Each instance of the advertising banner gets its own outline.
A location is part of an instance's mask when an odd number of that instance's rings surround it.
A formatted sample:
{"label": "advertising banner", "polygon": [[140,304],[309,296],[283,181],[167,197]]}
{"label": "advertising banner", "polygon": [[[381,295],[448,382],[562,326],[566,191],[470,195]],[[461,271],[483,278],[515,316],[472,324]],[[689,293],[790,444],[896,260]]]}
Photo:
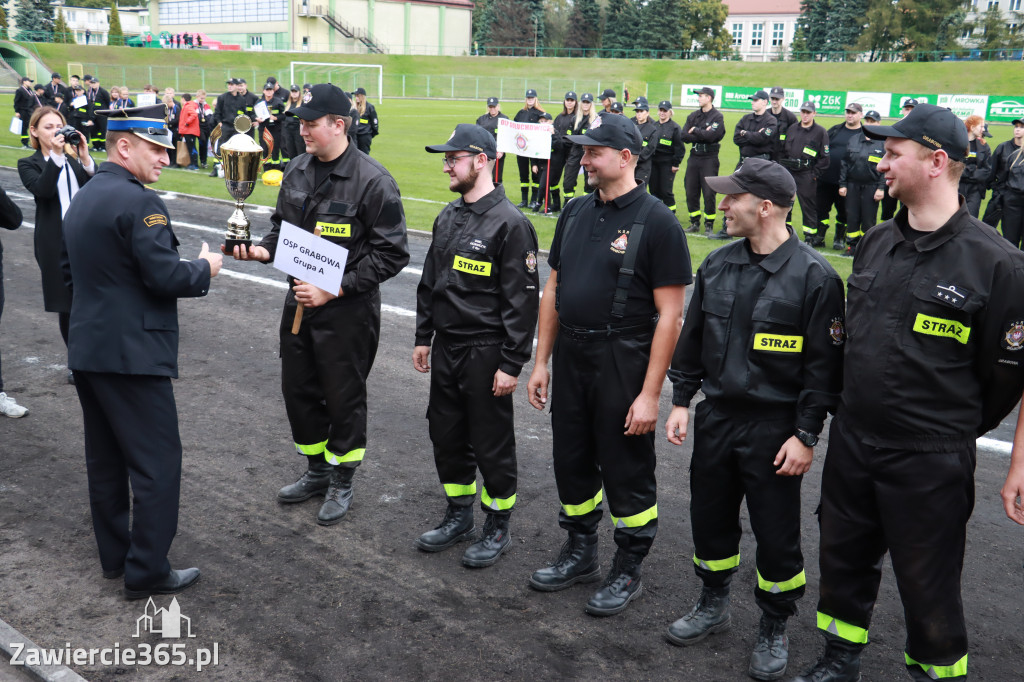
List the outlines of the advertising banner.
{"label": "advertising banner", "polygon": [[[795,113],[798,113],[800,107],[805,100],[805,91],[802,89],[796,89],[784,88],[784,94],[783,107]],[[772,87],[764,87],[763,89],[770,93]]]}
{"label": "advertising banner", "polygon": [[1018,96],[991,95],[989,98],[988,112],[986,116],[987,120],[994,121],[1009,122],[1015,120],[1024,120],[1024,97]]}
{"label": "advertising banner", "polygon": [[964,118],[974,114],[985,116],[988,111],[988,103],[989,99],[987,95],[959,95],[939,94],[936,103],[937,105],[950,108],[958,117]]}
{"label": "advertising banner", "polygon": [[846,107],[852,103],[858,103],[862,106],[865,113],[870,110],[875,110],[884,117],[890,112],[890,105],[892,97],[891,93],[875,92],[863,92],[851,91],[847,93]]}
{"label": "advertising banner", "polygon": [[847,95],[846,91],[807,90],[805,93],[805,100],[815,103],[817,115],[844,115]]}
{"label": "advertising banner", "polygon": [[723,91],[722,104],[722,108],[740,110],[751,110],[751,101],[749,97],[762,88],[756,87],[746,87],[724,86]]}
{"label": "advertising banner", "polygon": [[919,103],[936,104],[937,96],[933,94],[911,93],[894,93],[891,98],[889,111],[879,110],[884,116],[888,116],[894,118],[902,118],[903,115],[902,110],[903,103],[908,99],[916,99]]}
{"label": "advertising banner", "polygon": [[711,87],[715,92],[715,96],[713,100],[713,105],[719,109],[723,108],[722,102],[723,90],[723,86],[714,84],[685,84],[681,86],[682,90],[682,95],[680,105],[684,110],[694,110],[699,108],[698,97],[693,91],[704,87]]}
{"label": "advertising banner", "polygon": [[499,119],[497,137],[497,151],[530,158],[550,158],[553,125],[549,123],[542,124],[520,123],[505,119]]}

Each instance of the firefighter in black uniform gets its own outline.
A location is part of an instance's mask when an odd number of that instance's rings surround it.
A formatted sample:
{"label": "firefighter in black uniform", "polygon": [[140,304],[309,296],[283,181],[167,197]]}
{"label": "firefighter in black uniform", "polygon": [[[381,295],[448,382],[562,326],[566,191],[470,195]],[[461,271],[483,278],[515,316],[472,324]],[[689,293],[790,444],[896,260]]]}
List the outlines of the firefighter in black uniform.
{"label": "firefighter in black uniform", "polygon": [[[299,502],[327,491],[316,520],[321,526],[339,523],[351,505],[353,473],[364,457],[366,446],[366,383],[377,349],[380,325],[380,284],[400,272],[409,260],[405,219],[397,185],[385,168],[350,143],[352,101],[332,84],[317,84],[305,95],[303,105],[286,113],[301,118],[307,152],[293,159],[285,170],[270,233],[250,249],[235,245],[232,255],[239,260],[273,261],[283,220],[312,233],[320,227],[321,238],[349,249],[340,291],[330,293],[290,277],[280,328],[283,393],[296,451],[306,458],[308,469],[297,482],[280,489],[278,499],[285,503]],[[291,332],[299,303],[305,308],[297,335]]]}
{"label": "firefighter in black uniform", "polygon": [[758,158],[771,160],[773,153],[775,141],[779,134],[778,122],[768,110],[768,93],[762,90],[749,97],[752,102],[752,112],[742,117],[734,131],[733,141],[739,148],[740,159],[737,168],[748,158]]}
{"label": "firefighter in black uniform", "polygon": [[657,129],[651,138],[651,144],[656,148],[653,155],[650,182],[650,193],[663,202],[674,213],[677,207],[673,189],[675,177],[685,155],[685,148],[682,138],[682,129],[672,118],[673,111],[671,101],[666,100],[659,102],[658,120],[655,125]]}
{"label": "firefighter in black uniform", "polygon": [[[494,97],[487,98],[487,112],[476,119],[476,125],[480,126],[489,131],[496,140],[497,136],[498,124],[499,119],[508,119],[508,117],[500,111],[500,104],[498,98]],[[499,151],[494,162],[494,172],[492,178],[495,183],[499,185],[502,181],[504,164],[504,153]]]}
{"label": "firefighter in black uniform", "polygon": [[[284,103],[274,95],[274,83],[265,83],[263,101],[267,107],[270,116],[266,119],[256,118],[259,125],[259,140],[264,152],[264,169],[281,169],[283,138],[281,132],[285,117]],[[265,133],[270,135],[270,143],[265,138]],[[267,155],[268,149],[272,144],[271,154]]]}
{"label": "firefighter in black uniform", "polygon": [[820,517],[820,596],[816,621],[826,640],[825,655],[800,680],[840,682],[860,679],[860,654],[869,640],[870,621],[887,549],[899,589],[907,628],[905,663],[912,678],[921,682],[968,679],[968,640],[960,590],[967,526],[975,502],[976,439],[998,424],[1020,402],[1024,381],[1024,253],[993,236],[990,228],[969,215],[956,190],[968,143],[965,125],[949,109],[921,103],[895,126],[867,126],[867,135],[884,138],[885,154],[879,168],[902,207],[895,219],[872,228],[860,241],[849,280],[844,378],[839,410],[832,420],[822,478]]}
{"label": "firefighter in black uniform", "polygon": [[577,93],[570,91],[565,94],[562,112],[554,120],[553,125],[552,148],[550,162],[550,176],[547,180],[549,189],[549,200],[548,213],[557,213],[561,208],[560,190],[563,171],[565,167],[568,153],[572,145],[565,136],[573,134],[577,112],[579,106]]}
{"label": "firefighter in black uniform", "polygon": [[[172,570],[167,555],[177,529],[182,450],[171,379],[177,377],[178,320],[176,299],[205,296],[222,263],[222,254],[209,252],[205,242],[197,260],[181,260],[166,206],[157,193],[145,187],[158,180],[172,136],[165,124],[165,105],[99,111],[97,115],[110,116],[108,159],[74,198],[75,209],[64,215],[65,281],[74,290],[68,341],[68,360],[82,407],[91,512],[104,578],[124,578],[127,599],[180,592],[199,580],[198,568]],[[118,209],[111,211],[112,199],[116,199]]]}
{"label": "firefighter in black uniform", "polygon": [[436,467],[449,505],[440,525],[416,539],[418,548],[434,553],[471,538],[474,532],[473,509],[478,467],[482,476],[481,505],[486,516],[482,537],[465,551],[462,564],[472,567],[493,566],[510,542],[509,521],[516,499],[517,469],[512,396],[523,366],[530,358],[538,311],[537,235],[531,223],[505,196],[504,189],[491,181],[488,162],[497,156],[493,136],[475,124],[460,124],[446,144],[427,146],[427,152],[444,153],[444,170],[450,177],[449,189],[462,195],[442,211],[433,224],[433,236],[417,291],[417,322],[413,366],[418,372],[431,372],[428,420]]}
{"label": "firefighter in black uniform", "polygon": [[[531,175],[532,160],[527,157],[517,155],[522,200],[517,206],[521,208],[528,207],[532,209],[537,207],[539,196],[538,188],[533,182]],[[515,114],[514,121],[534,124],[538,123],[544,111],[538,106],[537,91],[529,88],[526,92],[524,106]]]}
{"label": "firefighter in black uniform", "polygon": [[[237,116],[245,113],[246,106],[244,97],[239,93],[240,79],[232,78],[225,81],[228,87],[227,91],[218,96],[214,109],[213,127],[220,126],[221,134],[216,144],[218,148],[220,144],[227,143],[235,133],[234,122]],[[218,173],[217,164],[214,164],[210,174],[211,177],[217,177]]]}
{"label": "firefighter in black uniform", "polygon": [[288,97],[284,104],[285,115],[283,117],[282,131],[282,143],[283,149],[282,164],[287,165],[291,160],[304,152],[305,146],[300,134],[300,119],[286,115],[287,111],[301,106],[301,88],[296,84],[291,84]]}
{"label": "firefighter in black uniform", "polygon": [[863,108],[861,104],[853,102],[846,105],[845,122],[832,126],[826,131],[829,139],[829,155],[836,160],[830,163],[818,179],[816,198],[816,207],[818,215],[817,226],[817,237],[824,242],[830,223],[830,214],[834,205],[836,212],[832,250],[844,251],[846,247],[846,235],[848,218],[845,197],[839,192],[840,186],[839,177],[841,169],[840,160],[846,156],[847,147],[851,140],[862,137],[861,120],[863,116]]}
{"label": "firefighter in black uniform", "polygon": [[355,131],[356,144],[360,151],[369,154],[373,138],[379,134],[379,125],[377,113],[373,104],[366,101],[366,90],[362,87],[358,87],[353,93],[355,100],[355,109],[358,115]]}
{"label": "firefighter in black uniform", "polygon": [[816,203],[818,178],[829,165],[829,139],[825,129],[814,121],[816,107],[812,101],[806,101],[801,106],[801,121],[788,129],[784,150],[784,157],[780,163],[792,172],[797,185],[797,195],[802,215],[803,239],[812,246],[822,246],[825,240],[817,233],[817,212]]}
{"label": "firefighter in black uniform", "polygon": [[785,92],[783,88],[777,86],[771,88],[769,95],[771,104],[769,111],[776,119],[778,123],[778,130],[773,151],[772,160],[779,161],[783,156],[783,150],[786,134],[790,126],[798,122],[798,117],[791,111],[784,107],[785,96]]}
{"label": "firefighter in black uniform", "polygon": [[649,182],[652,166],[652,158],[654,154],[656,145],[653,140],[658,128],[650,118],[649,105],[647,98],[640,95],[634,103],[634,115],[631,119],[637,126],[640,131],[643,142],[643,147],[639,155],[635,175],[637,181],[645,183]]}
{"label": "firefighter in black uniform", "polygon": [[699,109],[691,113],[682,127],[682,140],[690,145],[690,154],[684,179],[689,220],[688,232],[694,233],[700,231],[701,219],[701,198],[703,197],[703,217],[705,236],[712,236],[714,228],[716,196],[714,191],[703,182],[703,178],[717,176],[720,166],[719,158],[720,144],[725,134],[725,125],[723,116],[719,110],[713,106],[715,91],[708,86],[693,91],[698,97]]}
{"label": "firefighter in black uniform", "polygon": [[[567,141],[569,146],[566,156],[566,163],[563,173],[563,198],[566,204],[576,195],[576,186],[579,179],[584,146]],[[583,93],[580,98],[580,113],[577,117],[575,126],[573,130],[573,135],[585,135],[591,124],[598,117],[593,104],[594,98],[591,93]],[[582,181],[583,193],[589,193],[593,191],[584,177]]]}
{"label": "firefighter in black uniform", "polygon": [[994,228],[1002,220],[1002,234],[1010,243],[1019,248],[1024,237],[1024,120],[1017,119],[1012,122],[1013,128],[1012,138],[999,144],[993,154],[992,195],[985,213],[985,222]]}
{"label": "firefighter in black uniform", "polygon": [[[549,152],[549,158],[545,159],[540,158],[534,159],[531,164],[531,176],[534,186],[542,189],[547,186],[550,160],[555,142],[555,135],[552,133],[551,144],[552,149]],[[542,192],[538,197],[537,205],[533,207],[533,211],[548,215],[553,213],[552,207],[548,202],[551,196],[550,192]],[[542,112],[537,123],[550,125],[553,123],[552,116],[547,112]]]}
{"label": "firefighter in black uniform", "polygon": [[84,88],[80,85],[75,85],[72,90],[72,95],[70,101],[66,103],[69,114],[68,119],[68,123],[74,127],[82,134],[85,139],[91,141],[92,137],[92,132],[95,126],[94,114],[92,108],[89,103],[84,94]]}
{"label": "firefighter in black uniform", "polygon": [[[885,152],[881,142],[862,134],[848,141],[845,157],[840,158],[839,193],[844,199],[847,210],[847,227],[845,255],[851,256],[855,254],[857,244],[866,231],[876,224],[879,203],[884,195],[885,182],[884,177],[876,168]],[[875,111],[868,111],[864,120],[871,124],[877,124],[879,114]],[[833,155],[833,164],[839,157]]]}
{"label": "firefighter in black uniform", "polygon": [[668,640],[685,647],[730,627],[730,583],[740,564],[740,504],[745,496],[757,547],[755,600],[762,611],[758,638],[750,661],[749,674],[756,679],[773,680],[783,676],[788,661],[787,619],[794,614],[807,585],[800,543],[800,491],[802,475],[810,469],[814,448],[828,412],[836,410],[841,382],[844,298],[842,281],[823,256],[802,243],[785,221],[797,187],[791,175],[775,162],[752,158],[731,176],[707,178],[705,182],[725,196],[719,205],[731,236],[746,238],[712,252],[698,270],[689,307],[668,375],[673,384],[673,408],[665,427],[669,441],[680,446],[687,435],[690,402],[699,390],[706,397],[696,408],[690,481],[695,570],[704,586],[694,609],[668,627]]}
{"label": "firefighter in black uniform", "polygon": [[970,115],[965,121],[965,125],[968,131],[969,143],[968,153],[965,162],[965,168],[960,180],[959,191],[965,198],[969,213],[974,217],[979,217],[980,207],[985,197],[992,173],[992,153],[991,148],[985,141],[983,136],[985,123],[983,117],[976,115]]}
{"label": "firefighter in black uniform", "polygon": [[106,89],[101,87],[99,79],[91,75],[87,80],[86,96],[90,106],[90,110],[94,123],[91,142],[94,151],[101,151],[105,150],[106,117],[96,115],[96,111],[109,109],[111,101],[110,94]]}
{"label": "firefighter in black uniform", "polygon": [[585,135],[571,138],[586,147],[583,164],[595,194],[571,201],[561,213],[549,255],[551,270],[541,302],[536,362],[528,386],[528,401],[539,410],[547,403],[549,379],[548,362],[554,348],[553,374],[557,387],[552,397],[553,462],[560,503],[559,524],[570,535],[554,564],[532,574],[531,586],[545,592],[600,579],[597,542],[603,495],[607,494],[618,550],[605,582],[585,606],[591,615],[607,616],[621,612],[641,591],[640,567],[654,540],[658,524],[654,438],[659,395],[678,335],[685,285],[691,281],[690,260],[684,235],[674,215],[635,181],[635,159],[643,145],[638,128],[624,116],[607,115]]}
{"label": "firefighter in black uniform", "polygon": [[[251,122],[255,123],[255,118],[254,107],[261,97],[255,93],[248,91],[246,79],[239,77],[237,94],[242,100],[243,106],[237,113],[247,115]],[[247,133],[251,136],[255,137],[256,133],[256,127],[254,124]]]}

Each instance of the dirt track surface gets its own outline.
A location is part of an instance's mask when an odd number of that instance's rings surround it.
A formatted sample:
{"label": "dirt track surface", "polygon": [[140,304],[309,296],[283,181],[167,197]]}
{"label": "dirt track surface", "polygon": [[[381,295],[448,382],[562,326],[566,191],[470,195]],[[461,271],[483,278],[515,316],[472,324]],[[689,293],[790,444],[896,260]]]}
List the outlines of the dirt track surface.
{"label": "dirt track surface", "polygon": [[[734,585],[732,630],[686,650],[666,643],[664,629],[690,608],[700,588],[692,569],[688,483],[689,445],[677,449],[658,437],[660,532],[644,568],[644,594],[619,616],[600,620],[582,612],[595,584],[546,595],[528,588],[529,573],[553,559],[565,536],[557,526],[558,501],[552,473],[549,417],[530,408],[524,398],[528,365],[516,395],[520,485],[512,527],[513,545],[495,567],[466,570],[459,561],[465,544],[436,555],[415,550],[413,538],[436,524],[445,510],[424,420],[429,380],[412,369],[414,291],[419,273],[402,273],[383,288],[382,343],[370,381],[369,442],[365,462],[356,473],[354,506],[341,524],[325,529],[314,524],[319,499],[287,507],[276,502],[277,488],[294,480],[305,465],[293,450],[280,394],[277,331],[284,289],[223,274],[214,280],[209,297],[181,302],[181,377],[175,385],[185,455],[179,532],[171,553],[172,566],[200,566],[203,580],[177,598],[196,638],[169,641],[154,634],[132,637],[146,602],[125,602],[119,581],[102,579],[89,517],[80,407],[73,387],[65,384],[65,352],[54,315],[43,312],[38,270],[32,255],[32,230],[2,231],[6,301],[0,334],[6,390],[31,410],[26,419],[0,419],[0,617],[45,648],[139,647],[140,643],[186,642],[186,652],[218,646],[219,664],[198,672],[187,666],[75,665],[76,672],[91,680],[385,680],[430,679],[743,680],[757,628],[753,540],[744,519],[743,563]],[[1024,640],[1020,626],[1024,604],[1024,530],[1005,519],[998,497],[1009,459],[1003,454],[979,450],[976,505],[968,540],[963,592],[971,638],[971,679],[1001,681],[1020,679]],[[815,661],[821,646],[813,624],[818,581],[816,508],[824,442],[804,483],[804,542],[809,590],[790,626],[791,675]],[[863,668],[865,680],[904,679],[902,612],[891,571],[885,573]],[[230,206],[178,197],[167,200],[183,256],[195,257],[203,240],[218,244]],[[31,224],[35,211],[12,170],[0,170],[0,184],[14,195]],[[226,262],[226,268],[279,282],[284,278],[267,266]],[[607,568],[614,550],[609,522],[601,533],[602,565]],[[411,268],[421,268],[428,241],[414,235]],[[253,211],[254,233],[266,231],[269,215]],[[990,438],[1011,439],[1013,414]],[[669,409],[668,386],[662,396],[662,423]]]}

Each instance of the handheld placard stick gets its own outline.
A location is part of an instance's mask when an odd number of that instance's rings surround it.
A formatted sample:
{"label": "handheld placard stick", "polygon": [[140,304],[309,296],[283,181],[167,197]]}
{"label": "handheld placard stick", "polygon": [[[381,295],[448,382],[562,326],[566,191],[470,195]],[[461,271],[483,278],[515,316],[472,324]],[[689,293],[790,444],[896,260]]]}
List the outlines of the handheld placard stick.
{"label": "handheld placard stick", "polygon": [[[292,335],[297,335],[300,329],[302,320],[304,307],[302,303],[298,303],[297,306],[291,331]],[[313,232],[314,236],[319,237],[321,233],[321,227],[317,226]]]}

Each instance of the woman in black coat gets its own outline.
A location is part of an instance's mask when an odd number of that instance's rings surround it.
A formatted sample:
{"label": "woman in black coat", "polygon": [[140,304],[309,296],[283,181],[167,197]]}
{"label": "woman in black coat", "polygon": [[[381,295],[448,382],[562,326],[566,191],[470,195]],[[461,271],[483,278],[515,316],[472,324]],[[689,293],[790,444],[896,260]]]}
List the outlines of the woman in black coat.
{"label": "woman in black coat", "polygon": [[[43,107],[34,111],[29,124],[30,143],[36,151],[33,155],[18,161],[18,171],[24,186],[35,197],[36,211],[34,238],[35,257],[41,270],[45,311],[58,313],[61,334],[66,345],[68,338],[68,325],[71,306],[71,292],[65,285],[60,263],[62,248],[62,222],[72,198],[96,171],[96,165],[89,155],[89,140],[82,135],[76,150],[65,144],[64,136],[57,133],[66,124],[64,119],[53,107]],[[77,152],[77,158],[70,152]]]}

